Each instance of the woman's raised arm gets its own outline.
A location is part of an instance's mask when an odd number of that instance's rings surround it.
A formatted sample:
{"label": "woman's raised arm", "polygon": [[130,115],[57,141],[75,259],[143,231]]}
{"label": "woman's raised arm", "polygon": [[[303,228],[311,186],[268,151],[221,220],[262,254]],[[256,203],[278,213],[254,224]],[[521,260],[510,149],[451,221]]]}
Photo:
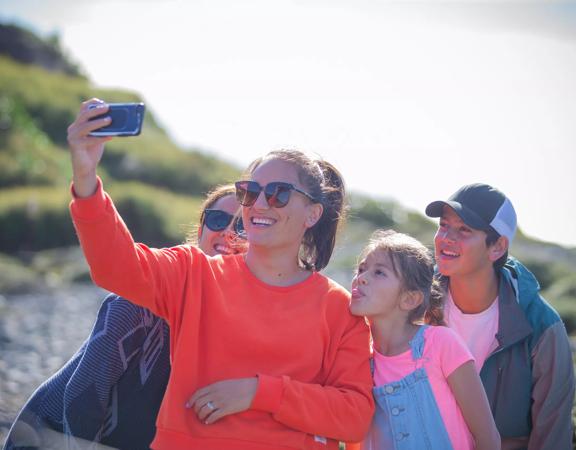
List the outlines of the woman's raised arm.
{"label": "woman's raised arm", "polygon": [[106,125],[110,122],[110,118],[106,117],[94,120],[89,120],[94,117],[100,115],[108,110],[108,105],[98,99],[93,98],[82,103],[80,110],[75,120],[68,128],[68,141],[70,150],[73,174],[73,181],[74,191],[77,196],[82,198],[90,196],[96,191],[97,184],[96,169],[102,157],[105,143],[109,141],[112,137],[94,137],[89,135],[90,132],[101,127]]}

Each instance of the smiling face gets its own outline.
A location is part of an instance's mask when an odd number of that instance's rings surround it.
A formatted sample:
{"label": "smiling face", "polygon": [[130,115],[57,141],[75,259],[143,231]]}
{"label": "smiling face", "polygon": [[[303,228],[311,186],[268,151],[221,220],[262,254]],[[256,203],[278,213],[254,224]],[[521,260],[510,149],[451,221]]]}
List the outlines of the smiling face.
{"label": "smiling face", "polygon": [[[304,195],[292,189],[288,203],[284,207],[276,208],[269,205],[262,191],[253,205],[242,207],[242,215],[250,248],[265,248],[285,251],[287,255],[297,256],[305,231],[316,223],[322,212],[322,206],[314,203]],[[284,182],[289,183],[301,190],[307,192],[307,188],[299,181],[297,168],[294,164],[278,159],[267,159],[252,172],[250,179],[259,183],[263,187],[272,182]]]}
{"label": "smiling face", "polygon": [[464,276],[492,269],[494,259],[490,248],[486,243],[486,235],[484,231],[474,229],[465,224],[459,216],[449,206],[444,206],[438,229],[434,238],[436,263],[439,271],[444,276]]}
{"label": "smiling face", "polygon": [[351,314],[359,316],[365,316],[369,319],[389,316],[397,312],[401,312],[400,306],[404,292],[402,279],[395,273],[390,259],[386,251],[376,249],[367,255],[361,262],[352,282],[352,294],[350,308]]}
{"label": "smiling face", "polygon": [[[230,245],[234,238],[234,233],[230,226],[221,231],[212,231],[204,223],[199,231],[198,246],[204,253],[210,256],[214,256],[218,254],[235,254],[241,251],[240,247],[234,247]],[[237,213],[240,206],[233,194],[229,194],[216,201],[210,208],[224,211],[233,215]]]}

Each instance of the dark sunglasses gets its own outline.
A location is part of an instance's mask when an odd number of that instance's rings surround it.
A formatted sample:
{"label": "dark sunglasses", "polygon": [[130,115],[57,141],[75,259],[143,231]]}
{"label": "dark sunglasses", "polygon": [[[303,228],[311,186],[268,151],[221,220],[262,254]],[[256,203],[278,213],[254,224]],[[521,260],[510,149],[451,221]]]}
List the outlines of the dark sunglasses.
{"label": "dark sunglasses", "polygon": [[291,191],[295,191],[309,198],[312,202],[317,203],[315,198],[306,192],[297,188],[292,184],[284,182],[271,182],[263,187],[257,182],[253,181],[239,181],[235,183],[236,191],[236,198],[241,205],[249,207],[255,203],[259,195],[263,189],[266,200],[269,206],[276,208],[281,208],[286,206],[290,199]]}
{"label": "dark sunglasses", "polygon": [[225,230],[234,220],[233,229],[236,234],[240,236],[243,236],[245,232],[243,224],[242,218],[228,213],[222,210],[214,209],[206,209],[204,212],[204,217],[203,224],[212,231],[217,232]]}

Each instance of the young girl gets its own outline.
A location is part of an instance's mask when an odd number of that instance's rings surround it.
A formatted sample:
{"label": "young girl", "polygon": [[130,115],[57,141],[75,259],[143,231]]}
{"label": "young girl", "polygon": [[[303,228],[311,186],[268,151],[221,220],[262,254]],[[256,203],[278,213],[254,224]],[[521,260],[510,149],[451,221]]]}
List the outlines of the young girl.
{"label": "young girl", "polygon": [[91,137],[88,133],[108,123],[105,119],[89,120],[107,111],[107,105],[95,99],[84,103],[74,123],[68,129],[73,172],[72,218],[95,282],[166,319],[170,327],[172,371],[158,417],[153,449],[201,448],[206,449],[338,449],[338,441],[362,440],[374,412],[369,365],[369,331],[362,319],[348,314],[349,295],[344,288],[319,273],[329,262],[344,204],[344,183],[338,171],[325,161],[313,159],[298,151],[275,151],[255,161],[235,187],[248,242],[247,254],[209,258],[192,245],[158,249],[135,243],[95,173],[108,138]]}
{"label": "young girl", "polygon": [[500,449],[500,441],[481,381],[475,369],[473,358],[463,342],[448,327],[422,325],[424,314],[428,323],[441,323],[442,318],[434,304],[436,294],[433,284],[433,261],[429,252],[421,243],[409,236],[391,231],[376,231],[360,256],[358,269],[352,284],[352,298],[350,308],[353,315],[365,316],[370,324],[373,342],[373,359],[374,397],[376,401],[376,411],[370,432],[362,443],[362,449],[447,449],[464,450],[473,448],[491,450]]}

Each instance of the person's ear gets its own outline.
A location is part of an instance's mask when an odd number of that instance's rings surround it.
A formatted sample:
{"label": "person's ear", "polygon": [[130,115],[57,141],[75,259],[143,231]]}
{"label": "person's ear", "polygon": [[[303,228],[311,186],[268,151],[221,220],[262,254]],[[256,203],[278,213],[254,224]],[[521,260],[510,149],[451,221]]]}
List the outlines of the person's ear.
{"label": "person's ear", "polygon": [[314,226],[320,219],[323,213],[323,205],[319,203],[314,203],[309,205],[307,210],[307,214],[305,224],[305,228],[310,228]]}
{"label": "person's ear", "polygon": [[198,240],[200,240],[202,235],[203,226],[199,225],[201,226],[198,226],[197,235]]}
{"label": "person's ear", "polygon": [[409,291],[403,293],[402,298],[400,303],[401,309],[407,311],[411,311],[415,309],[421,305],[424,299],[424,295],[421,291],[417,290]]}
{"label": "person's ear", "polygon": [[492,262],[496,261],[505,254],[508,249],[509,243],[508,238],[504,236],[500,236],[493,244],[489,246],[488,251],[489,257]]}

